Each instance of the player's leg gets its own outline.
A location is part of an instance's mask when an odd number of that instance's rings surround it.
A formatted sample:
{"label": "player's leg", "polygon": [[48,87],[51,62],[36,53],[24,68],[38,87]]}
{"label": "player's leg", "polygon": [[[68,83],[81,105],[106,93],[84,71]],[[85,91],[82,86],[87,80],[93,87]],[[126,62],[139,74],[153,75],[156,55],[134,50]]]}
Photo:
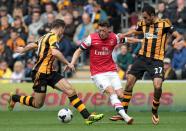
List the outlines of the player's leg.
{"label": "player's leg", "polygon": [[46,78],[45,74],[35,73],[31,74],[33,75],[33,80],[34,82],[33,89],[35,93],[34,97],[32,96],[25,96],[16,94],[12,94],[11,92],[10,97],[8,103],[9,103],[8,107],[10,111],[12,111],[16,103],[16,102],[20,103],[24,105],[30,106],[36,108],[41,108],[43,106],[46,94],[47,84],[45,77]]}
{"label": "player's leg", "polygon": [[63,78],[64,79],[62,79],[57,83],[55,85],[56,89],[57,89],[65,93],[68,97],[72,105],[80,112],[84,119],[87,119],[88,118],[90,114],[83,103],[79,98],[77,95],[76,91],[75,90],[72,86],[67,80]]}
{"label": "player's leg", "polygon": [[137,80],[138,79],[142,78],[143,75],[146,69],[145,68],[145,64],[146,64],[144,59],[143,57],[139,57],[134,63],[131,67],[132,68],[128,71],[127,78],[127,82],[125,86],[124,93],[123,91],[123,96],[119,95],[120,99],[122,99],[122,103],[124,108],[126,112],[128,111],[128,107],[131,99],[132,98],[132,94],[133,88]]}
{"label": "player's leg", "polygon": [[51,76],[53,76],[49,81],[50,85],[52,86],[58,90],[64,92],[68,97],[70,101],[70,102],[78,111],[86,121],[87,124],[92,124],[92,123],[97,121],[103,118],[103,114],[90,114],[86,107],[82,101],[77,95],[77,94],[75,90],[70,83],[59,74],[57,73],[55,73]]}
{"label": "player's leg", "polygon": [[[122,102],[124,94],[123,93],[123,89],[122,88],[114,91],[116,92],[116,93],[118,97],[122,104],[122,105],[125,103]],[[109,119],[113,121],[124,120],[118,113],[117,115],[115,115],[109,118]],[[126,110],[125,112],[127,113]],[[124,107],[124,106],[123,105],[123,107]]]}
{"label": "player's leg", "polygon": [[105,90],[105,92],[109,95],[110,101],[112,105],[115,109],[118,114],[128,123],[126,124],[132,124],[133,120],[134,119],[130,117],[126,114],[121,102],[118,98],[118,97],[114,90],[111,86],[108,86]]}
{"label": "player's leg", "polygon": [[154,96],[152,106],[152,120],[153,124],[157,125],[159,123],[159,119],[158,110],[160,104],[160,100],[162,92],[162,80],[163,82],[162,78],[154,78],[153,82],[154,88]]}
{"label": "player's leg", "polygon": [[[123,93],[123,89],[120,89],[116,90],[116,93],[122,103],[122,105],[126,113],[127,113],[128,108],[130,101],[132,97],[132,90],[134,85],[136,81],[136,77],[130,74],[127,76],[127,81],[124,92]],[[115,121],[119,120],[123,120],[123,118],[119,115],[115,115],[111,117],[110,120]]]}
{"label": "player's leg", "polygon": [[25,96],[21,95],[13,94],[10,95],[9,103],[9,107],[8,107],[10,111],[12,111],[16,103],[17,102],[27,106],[30,106],[36,108],[41,108],[43,106],[46,94],[47,93],[34,93],[34,97],[30,96]]}
{"label": "player's leg", "polygon": [[126,113],[127,113],[129,104],[132,97],[132,94],[133,88],[135,84],[137,79],[134,75],[130,74],[128,74],[127,77],[127,82],[125,86],[125,89],[122,96],[120,92],[119,97],[122,101],[122,104],[124,108]]}
{"label": "player's leg", "polygon": [[163,62],[161,61],[152,60],[151,63],[148,68],[148,71],[151,76],[153,80],[154,90],[154,96],[152,104],[152,120],[153,124],[157,125],[159,123],[159,119],[158,110],[160,104],[160,100],[162,92],[162,84],[164,75],[163,68]]}
{"label": "player's leg", "polygon": [[[113,74],[105,73],[101,73],[103,74],[99,74],[92,77],[94,82],[98,88],[99,88],[101,92],[104,92],[108,94],[110,99],[110,101],[113,107],[114,107],[118,114],[120,114],[125,121],[129,124],[132,124],[133,120],[133,118],[129,117],[125,112],[121,102],[118,98],[117,94],[115,92],[114,86],[119,87],[117,88],[122,88],[121,83],[118,76],[117,77],[118,79],[116,80],[119,80],[115,82],[115,75],[113,72]],[[112,83],[116,83],[115,84],[115,85],[113,84],[113,87],[112,84]],[[112,77],[112,79],[109,78]],[[118,82],[117,84],[116,82]]]}
{"label": "player's leg", "polygon": [[[118,96],[121,101],[126,113],[127,113],[129,104],[132,97],[132,94],[133,88],[138,78],[139,80],[143,75],[144,71],[146,70],[144,64],[145,66],[145,60],[143,58],[139,57],[132,66],[127,75],[127,83],[126,83],[124,91],[123,90],[121,94],[121,91],[116,91],[116,92]],[[120,120],[121,120],[121,117],[117,115],[113,116],[110,119],[115,121]]]}

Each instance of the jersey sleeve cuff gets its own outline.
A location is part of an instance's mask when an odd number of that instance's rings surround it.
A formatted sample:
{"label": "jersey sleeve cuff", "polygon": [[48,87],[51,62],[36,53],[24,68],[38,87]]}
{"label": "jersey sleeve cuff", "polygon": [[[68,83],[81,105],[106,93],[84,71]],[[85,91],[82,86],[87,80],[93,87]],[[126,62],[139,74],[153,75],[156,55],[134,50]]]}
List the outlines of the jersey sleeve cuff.
{"label": "jersey sleeve cuff", "polygon": [[86,44],[85,43],[81,43],[80,48],[84,50],[86,50],[88,48]]}

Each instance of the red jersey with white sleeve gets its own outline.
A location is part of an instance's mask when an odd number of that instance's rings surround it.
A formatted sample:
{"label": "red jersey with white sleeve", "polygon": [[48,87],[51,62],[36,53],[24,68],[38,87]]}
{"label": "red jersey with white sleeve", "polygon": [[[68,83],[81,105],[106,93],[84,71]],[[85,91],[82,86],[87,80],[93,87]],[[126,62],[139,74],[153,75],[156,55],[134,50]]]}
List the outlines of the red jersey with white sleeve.
{"label": "red jersey with white sleeve", "polygon": [[109,35],[107,39],[101,39],[98,33],[95,33],[91,34],[81,43],[80,48],[85,49],[90,49],[90,68],[91,76],[98,74],[107,72],[112,71],[116,71],[116,66],[114,62],[112,57],[112,53],[116,45],[120,43],[120,39],[115,33],[111,32]]}

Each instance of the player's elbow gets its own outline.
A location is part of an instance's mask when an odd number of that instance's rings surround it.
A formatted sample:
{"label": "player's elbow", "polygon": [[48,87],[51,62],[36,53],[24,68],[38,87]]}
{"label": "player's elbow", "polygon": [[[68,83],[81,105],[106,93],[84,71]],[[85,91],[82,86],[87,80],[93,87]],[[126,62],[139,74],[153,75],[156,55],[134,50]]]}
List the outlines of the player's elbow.
{"label": "player's elbow", "polygon": [[75,52],[78,56],[84,51],[80,48],[78,48]]}

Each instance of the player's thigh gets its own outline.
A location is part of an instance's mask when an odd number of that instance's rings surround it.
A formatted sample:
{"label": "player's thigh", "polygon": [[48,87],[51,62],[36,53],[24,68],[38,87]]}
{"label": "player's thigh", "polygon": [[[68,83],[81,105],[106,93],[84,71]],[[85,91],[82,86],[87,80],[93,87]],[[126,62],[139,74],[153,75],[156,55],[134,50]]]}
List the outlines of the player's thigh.
{"label": "player's thigh", "polygon": [[33,71],[32,74],[32,80],[34,84],[33,85],[33,89],[35,93],[46,93],[47,89],[47,75],[42,73],[36,72]]}
{"label": "player's thigh", "polygon": [[111,86],[107,86],[109,87],[105,88],[104,93],[108,94],[110,97],[112,94],[116,94],[116,93],[113,87]]}
{"label": "player's thigh", "polygon": [[136,60],[131,67],[131,68],[128,72],[128,74],[130,74],[134,76],[138,79],[141,79],[143,75],[146,70],[145,65],[146,63],[144,59],[140,58]]}
{"label": "player's thigh", "polygon": [[76,95],[76,91],[75,90],[69,82],[64,78],[63,78],[55,84],[55,87],[56,89],[61,91],[68,95],[69,97],[74,95],[75,93]]}
{"label": "player's thigh", "polygon": [[48,79],[48,85],[49,85],[58,90],[63,92],[69,96],[69,97],[75,94],[75,90],[72,86],[64,77],[64,76],[54,71],[53,73],[52,71],[52,73]]}
{"label": "player's thigh", "polygon": [[91,77],[96,86],[99,90],[99,91],[103,93],[104,91],[105,93],[105,89],[112,86],[110,81],[108,77],[108,76],[105,75],[105,73],[100,73],[102,74],[98,74]]}
{"label": "player's thigh", "polygon": [[163,62],[158,60],[153,60],[152,59],[151,64],[150,63],[147,67],[148,72],[153,80],[156,78],[161,78],[163,81],[164,75],[164,73]]}
{"label": "player's thigh", "polygon": [[34,102],[35,104],[33,105],[37,105],[35,106],[41,107],[44,103],[46,95],[46,93],[39,93],[35,92],[34,95]]}
{"label": "player's thigh", "polygon": [[122,89],[122,86],[121,81],[117,73],[115,72],[110,72],[109,75],[111,76],[109,76],[111,84],[115,91],[116,90]]}
{"label": "player's thigh", "polygon": [[64,76],[55,71],[52,71],[54,72],[50,72],[52,73],[48,76],[47,81],[48,79],[47,84],[54,88],[56,88],[56,86],[57,84],[59,88],[62,87],[63,84],[61,83],[64,82],[60,80],[64,79]]}

